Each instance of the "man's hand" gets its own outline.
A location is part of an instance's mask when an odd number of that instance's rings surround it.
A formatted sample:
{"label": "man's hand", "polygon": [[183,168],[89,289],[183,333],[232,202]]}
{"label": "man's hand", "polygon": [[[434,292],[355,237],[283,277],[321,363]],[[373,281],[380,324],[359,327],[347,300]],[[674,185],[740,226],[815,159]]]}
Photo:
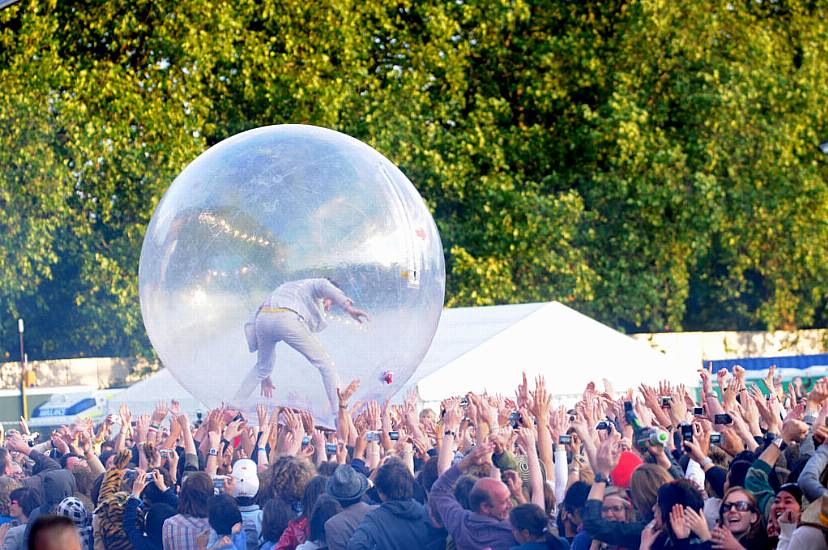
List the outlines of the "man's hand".
{"label": "man's hand", "polygon": [[156,469],[150,475],[152,476],[152,480],[158,489],[163,493],[168,489],[164,480],[162,473]]}
{"label": "man's hand", "polygon": [[345,311],[355,320],[361,324],[365,321],[370,321],[370,317],[366,312],[355,307],[349,304],[345,307]]}
{"label": "man's hand", "polygon": [[261,381],[261,397],[272,398],[275,387],[269,375]]}
{"label": "man's hand", "polygon": [[465,456],[463,458],[458,465],[460,471],[464,472],[476,465],[481,465],[491,461],[491,455],[493,451],[493,444],[486,442],[476,446]]}
{"label": "man's hand", "polygon": [[258,425],[260,429],[268,422],[268,412],[267,408],[263,403],[259,403],[256,407],[257,416],[258,420]]}
{"label": "man's hand", "polygon": [[790,419],[785,421],[782,428],[781,436],[784,441],[788,443],[802,441],[808,432],[808,425],[799,420]]}
{"label": "man's hand", "polygon": [[536,384],[535,391],[531,395],[531,406],[529,409],[537,420],[543,419],[546,420],[548,417],[550,405],[550,396],[545,387],[545,378],[540,374],[536,379]]}
{"label": "man's hand", "polygon": [[529,428],[519,428],[516,430],[517,434],[517,444],[528,454],[530,448],[536,448],[536,440],[534,430]]}
{"label": "man's hand", "polygon": [[138,470],[132,486],[132,496],[140,499],[143,491],[148,483],[148,475],[145,471]]}
{"label": "man's hand", "polygon": [[503,481],[507,486],[513,498],[520,504],[526,504],[526,499],[524,493],[523,494],[522,482],[519,475],[513,470],[506,470],[503,474]]}
{"label": "man's hand", "polygon": [[347,408],[349,402],[351,398],[358,388],[359,388],[360,382],[358,379],[353,379],[350,383],[344,390],[337,388],[337,394],[339,401],[339,405],[341,409]]}
{"label": "man's hand", "polygon": [[6,445],[9,450],[16,451],[26,455],[29,455],[32,449],[31,448],[23,437],[18,433],[11,434],[11,432],[6,440]]}
{"label": "man's hand", "polygon": [[168,406],[166,402],[160,401],[156,406],[152,414],[151,419],[153,423],[160,424],[166,417],[169,411]]}
{"label": "man's hand", "polygon": [[456,398],[450,398],[443,401],[443,407],[446,415],[443,418],[445,430],[451,431],[456,433],[459,429],[462,418],[462,414],[460,408],[459,399],[455,397]]}
{"label": "man's hand", "polygon": [[596,453],[596,461],[595,468],[596,472],[607,478],[617,465],[620,458],[621,451],[619,446],[620,436],[617,432],[613,432],[611,436],[601,443]]}

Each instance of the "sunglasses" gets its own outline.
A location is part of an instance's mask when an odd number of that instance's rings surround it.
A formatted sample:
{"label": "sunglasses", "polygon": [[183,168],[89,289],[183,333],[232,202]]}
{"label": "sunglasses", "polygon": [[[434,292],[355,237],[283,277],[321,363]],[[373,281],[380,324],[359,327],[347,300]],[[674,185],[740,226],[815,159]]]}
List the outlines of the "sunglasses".
{"label": "sunglasses", "polygon": [[721,513],[727,513],[733,508],[740,512],[745,512],[753,510],[753,506],[749,502],[745,501],[736,501],[738,502],[721,503]]}

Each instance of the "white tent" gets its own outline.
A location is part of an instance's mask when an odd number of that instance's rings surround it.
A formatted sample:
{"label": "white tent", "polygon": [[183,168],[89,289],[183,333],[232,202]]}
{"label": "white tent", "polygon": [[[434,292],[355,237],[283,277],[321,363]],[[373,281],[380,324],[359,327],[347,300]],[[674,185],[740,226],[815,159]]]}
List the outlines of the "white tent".
{"label": "white tent", "polygon": [[[589,381],[600,383],[606,377],[618,391],[646,382],[653,383],[666,378],[676,383],[695,384],[695,373],[669,360],[667,356],[574,310],[556,302],[514,305],[445,309],[431,347],[415,374],[394,397],[400,401],[410,389],[416,388],[421,402],[432,403],[452,395],[484,390],[511,395],[521,379],[524,370],[532,381],[537,374],[545,375],[548,387],[554,395],[569,396],[580,394]],[[109,409],[115,411],[121,402],[126,402],[138,413],[151,411],[158,400],[178,399],[185,411],[205,410],[174,378],[168,370],[162,371],[132,386],[110,401]]]}
{"label": "white tent", "polygon": [[536,375],[544,374],[549,390],[555,395],[572,396],[580,394],[589,381],[599,383],[606,377],[617,391],[637,386],[642,382],[653,383],[667,378],[676,383],[694,384],[695,373],[674,363],[666,356],[639,342],[557,302],[522,305],[449,309],[445,311],[432,347],[414,376],[396,398],[400,398],[411,388],[416,387],[421,401],[429,403],[469,391],[486,391],[511,395],[526,371],[531,383]]}
{"label": "white tent", "polygon": [[108,412],[117,413],[120,403],[127,403],[134,415],[146,413],[151,413],[158,402],[176,400],[180,402],[182,411],[190,415],[192,420],[195,420],[195,413],[200,410],[206,412],[207,408],[194,398],[188,391],[183,388],[167,369],[163,369],[151,376],[134,384],[107,401]]}

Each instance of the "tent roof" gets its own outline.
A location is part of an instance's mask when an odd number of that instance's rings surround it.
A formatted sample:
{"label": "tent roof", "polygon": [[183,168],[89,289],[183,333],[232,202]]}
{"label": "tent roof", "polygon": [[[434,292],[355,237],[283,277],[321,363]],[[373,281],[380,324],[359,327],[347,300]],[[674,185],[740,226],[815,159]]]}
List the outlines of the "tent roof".
{"label": "tent roof", "polygon": [[169,401],[175,399],[181,403],[181,410],[191,415],[198,410],[207,410],[204,406],[182,387],[169,370],[161,369],[156,373],[136,383],[107,401],[107,410],[116,413],[121,403],[127,403],[135,416],[145,413],[151,413],[158,401]]}
{"label": "tent roof", "polygon": [[652,383],[668,378],[675,382],[692,383],[695,373],[679,371],[663,354],[558,302],[513,306],[496,306],[445,311],[433,345],[421,366],[402,392],[416,385],[421,400],[431,402],[469,391],[511,392],[519,384],[523,370],[530,378],[543,373],[551,393],[558,395],[576,395],[581,393],[588,382],[608,379],[617,390],[635,387],[642,382]]}

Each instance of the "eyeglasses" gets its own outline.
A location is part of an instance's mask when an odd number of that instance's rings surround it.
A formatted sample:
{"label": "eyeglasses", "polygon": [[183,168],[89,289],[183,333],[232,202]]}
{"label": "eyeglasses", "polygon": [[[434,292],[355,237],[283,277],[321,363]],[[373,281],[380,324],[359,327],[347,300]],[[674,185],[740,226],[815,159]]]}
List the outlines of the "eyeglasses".
{"label": "eyeglasses", "polygon": [[602,508],[602,512],[607,513],[622,513],[626,511],[626,508],[622,505],[613,505],[611,506],[603,506]]}
{"label": "eyeglasses", "polygon": [[754,510],[752,504],[746,501],[739,501],[735,502],[726,502],[721,504],[721,509],[722,513],[727,513],[733,508],[740,512],[745,512]]}

